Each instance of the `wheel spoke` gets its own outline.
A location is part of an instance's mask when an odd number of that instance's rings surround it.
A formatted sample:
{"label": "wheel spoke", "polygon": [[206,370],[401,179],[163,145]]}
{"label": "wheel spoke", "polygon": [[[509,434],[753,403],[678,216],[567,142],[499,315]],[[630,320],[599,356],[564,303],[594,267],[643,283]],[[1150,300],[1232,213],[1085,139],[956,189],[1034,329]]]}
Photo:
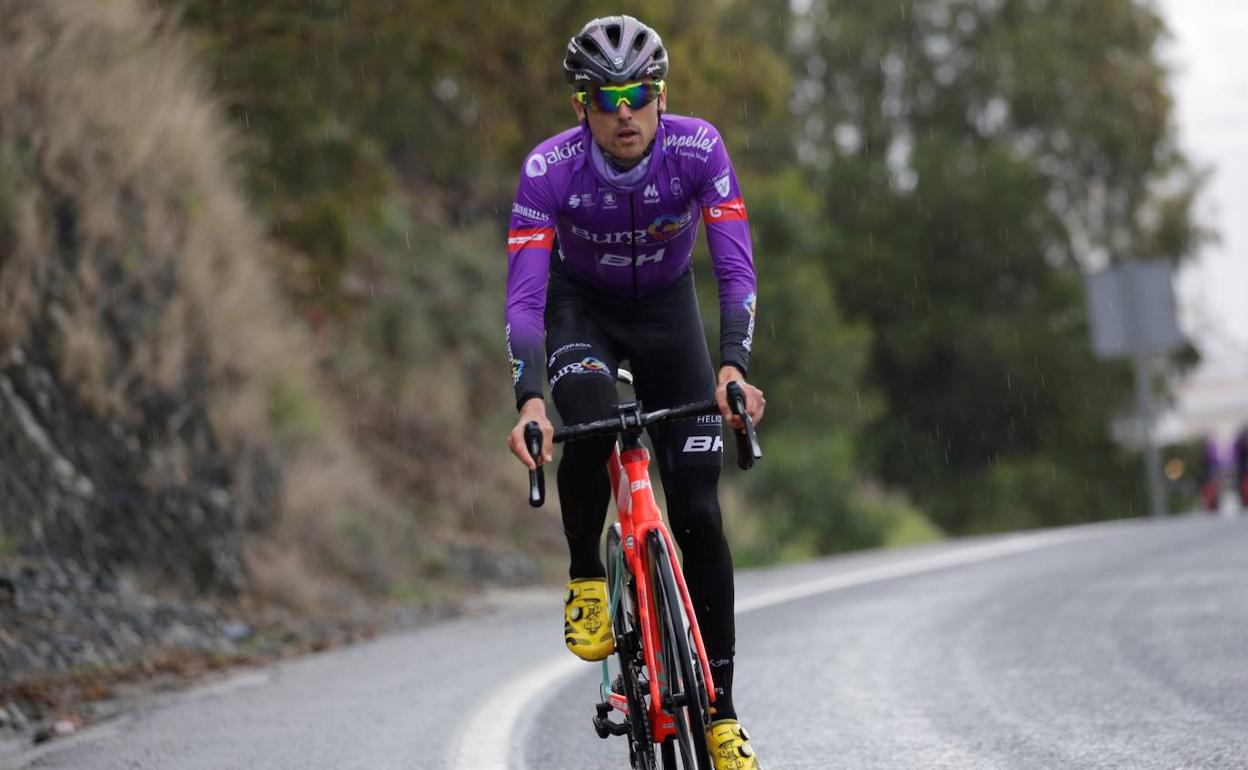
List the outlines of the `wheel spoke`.
{"label": "wheel spoke", "polygon": [[[613,623],[620,673],[620,679],[628,705],[630,729],[628,735],[630,760],[634,770],[657,770],[654,746],[650,738],[644,691],[640,684],[642,667],[643,668],[639,630],[633,627],[633,595],[626,572],[619,575],[619,590],[624,594],[617,601]],[[608,585],[616,590],[616,572],[623,563],[619,557],[620,541],[618,524],[609,529],[607,540],[607,555]]]}
{"label": "wheel spoke", "polygon": [[683,605],[675,579],[675,567],[662,536],[652,532],[649,548],[652,580],[656,611],[662,643],[662,664],[666,670],[666,706],[675,723],[676,735],[666,743],[675,745],[672,749],[662,752],[665,770],[675,770],[678,750],[681,770],[710,770],[711,765],[704,734],[703,685],[695,673],[701,666],[692,653],[694,646],[689,644]]}

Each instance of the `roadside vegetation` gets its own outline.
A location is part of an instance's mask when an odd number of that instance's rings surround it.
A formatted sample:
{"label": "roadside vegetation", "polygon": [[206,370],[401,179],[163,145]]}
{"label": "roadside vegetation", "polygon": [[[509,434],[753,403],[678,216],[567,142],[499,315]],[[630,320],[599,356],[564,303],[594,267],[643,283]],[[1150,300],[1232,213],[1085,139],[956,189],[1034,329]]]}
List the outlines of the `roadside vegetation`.
{"label": "roadside vegetation", "polygon": [[[0,2],[0,356],[17,349],[50,371],[81,421],[139,436],[157,429],[177,471],[144,478],[168,489],[209,456],[223,458],[229,494],[248,503],[237,518],[241,572],[227,586],[312,611],[356,596],[435,597],[464,582],[524,580],[561,571],[563,547],[557,512],[526,507],[523,475],[502,446],[512,416],[502,335],[505,221],[517,174],[530,147],[573,120],[558,62],[567,39],[588,17],[617,10],[602,3],[438,3],[431,0],[129,0],[105,4]],[[1109,439],[1108,423],[1130,405],[1129,370],[1091,357],[1080,271],[1146,256],[1181,262],[1204,236],[1190,211],[1201,180],[1176,147],[1165,71],[1156,51],[1166,32],[1151,5],[1130,0],[928,0],[874,5],[759,0],[708,4],[626,3],[622,8],[660,29],[671,52],[670,109],[716,122],[744,181],[760,282],[759,329],[751,376],[769,395],[764,461],[748,475],[727,472],[730,533],[745,564],[966,534],[1140,515],[1139,460]],[[15,508],[0,515],[0,551],[20,551],[32,538]],[[169,427],[187,403],[202,411],[209,451]],[[145,549],[99,549],[99,559],[143,572],[162,540]],[[704,308],[714,308],[714,281],[704,252],[695,256]],[[1165,366],[1194,361],[1192,350]]]}

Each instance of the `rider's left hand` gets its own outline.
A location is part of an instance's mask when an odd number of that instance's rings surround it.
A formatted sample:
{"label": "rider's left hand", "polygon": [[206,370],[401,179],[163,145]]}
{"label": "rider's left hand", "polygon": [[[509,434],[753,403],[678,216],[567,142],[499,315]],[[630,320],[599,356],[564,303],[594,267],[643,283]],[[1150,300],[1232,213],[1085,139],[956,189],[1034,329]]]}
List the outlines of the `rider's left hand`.
{"label": "rider's left hand", "polygon": [[723,365],[719,372],[716,396],[720,412],[726,422],[735,430],[744,430],[744,424],[740,418],[732,414],[727,397],[727,382],[735,381],[739,382],[745,394],[746,406],[746,411],[755,426],[761,421],[765,408],[766,403],[763,392],[758,388],[748,383],[740,371],[735,366]]}

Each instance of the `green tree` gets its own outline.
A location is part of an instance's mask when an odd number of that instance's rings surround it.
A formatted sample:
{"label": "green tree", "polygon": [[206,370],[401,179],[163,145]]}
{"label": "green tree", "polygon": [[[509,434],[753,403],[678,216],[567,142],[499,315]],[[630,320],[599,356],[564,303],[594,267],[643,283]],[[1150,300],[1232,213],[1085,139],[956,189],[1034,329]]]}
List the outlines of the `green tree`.
{"label": "green tree", "polygon": [[808,74],[796,84],[796,142],[841,239],[827,255],[827,267],[850,318],[866,320],[875,331],[867,381],[885,395],[886,409],[862,434],[868,453],[884,480],[907,487],[946,529],[962,531],[1042,524],[1139,512],[1133,470],[1107,436],[1106,423],[1130,393],[1125,367],[1093,360],[1089,354],[1079,268],[1138,256],[1181,259],[1200,236],[1189,215],[1197,180],[1173,144],[1164,72],[1155,50],[1165,30],[1153,11],[1129,0],[1006,0],[991,4],[957,0],[950,2],[811,4],[791,41],[796,71]]}

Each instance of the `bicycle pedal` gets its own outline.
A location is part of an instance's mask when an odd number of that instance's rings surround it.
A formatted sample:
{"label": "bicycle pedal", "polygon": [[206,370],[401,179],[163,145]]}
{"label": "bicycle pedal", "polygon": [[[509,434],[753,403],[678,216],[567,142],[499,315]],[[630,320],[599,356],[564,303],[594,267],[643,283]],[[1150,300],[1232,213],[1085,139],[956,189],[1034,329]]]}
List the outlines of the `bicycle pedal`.
{"label": "bicycle pedal", "polygon": [[627,719],[621,722],[615,722],[603,716],[603,717],[593,717],[593,723],[596,734],[602,739],[606,739],[611,736],[625,735],[629,733],[631,728]]}

